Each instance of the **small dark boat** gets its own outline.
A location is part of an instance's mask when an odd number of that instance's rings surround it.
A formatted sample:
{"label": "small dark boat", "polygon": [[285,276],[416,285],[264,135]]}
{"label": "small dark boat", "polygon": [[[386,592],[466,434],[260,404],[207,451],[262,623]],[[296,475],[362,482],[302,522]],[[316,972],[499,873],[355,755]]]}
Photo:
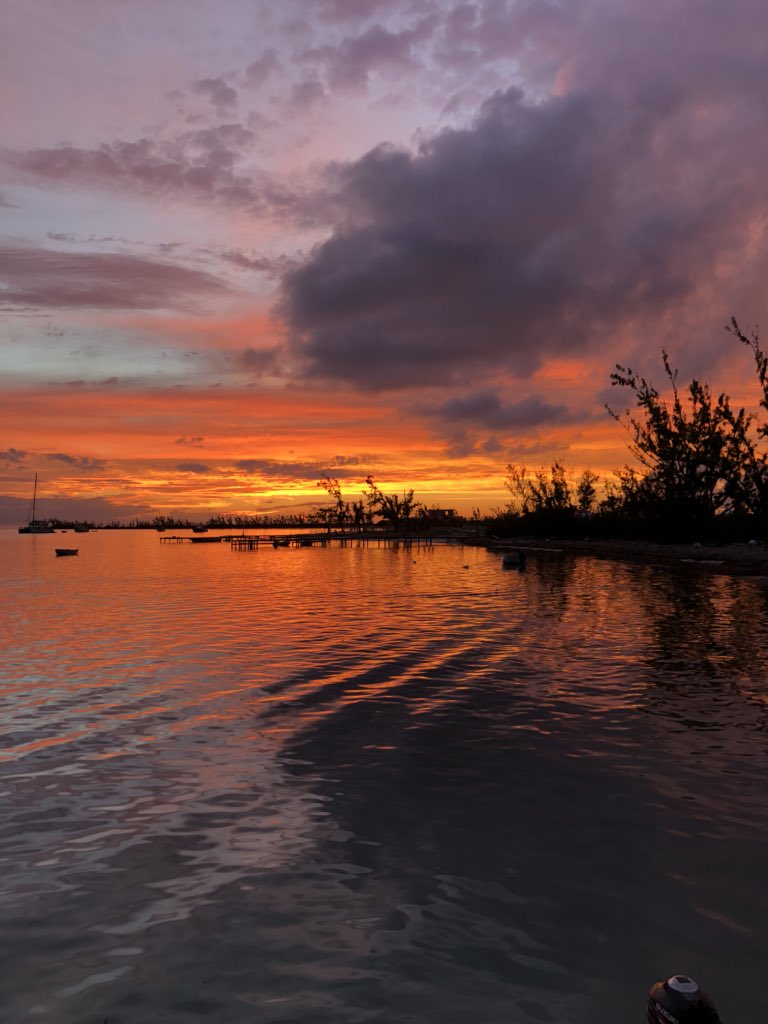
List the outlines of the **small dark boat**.
{"label": "small dark boat", "polygon": [[502,568],[507,569],[511,569],[515,568],[521,571],[525,569],[527,556],[524,549],[517,548],[515,553],[509,552],[505,552],[502,557]]}
{"label": "small dark boat", "polygon": [[208,527],[204,525],[196,525],[191,528],[194,533],[204,533],[208,532]]}
{"label": "small dark boat", "polygon": [[55,551],[56,556],[71,556],[78,555],[79,549],[75,548],[56,548]]}

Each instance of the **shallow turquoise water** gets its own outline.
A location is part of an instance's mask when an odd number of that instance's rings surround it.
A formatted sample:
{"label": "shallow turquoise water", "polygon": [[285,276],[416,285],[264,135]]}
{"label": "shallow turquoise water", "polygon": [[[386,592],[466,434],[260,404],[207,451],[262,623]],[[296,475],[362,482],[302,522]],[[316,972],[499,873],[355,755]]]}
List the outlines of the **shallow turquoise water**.
{"label": "shallow turquoise water", "polygon": [[0,794],[0,936],[6,978],[0,990],[0,1020],[113,1024],[368,1021],[457,1022],[642,1021],[645,990],[657,977],[686,970],[710,990],[729,1024],[764,1017],[768,1000],[761,982],[768,917],[766,803],[768,668],[768,591],[757,583],[593,560],[532,556],[524,573],[502,571],[497,557],[481,549],[350,547],[231,552],[228,545],[164,545],[155,533],[96,533],[77,536],[78,558],[53,557],[66,538],[1,533]]}

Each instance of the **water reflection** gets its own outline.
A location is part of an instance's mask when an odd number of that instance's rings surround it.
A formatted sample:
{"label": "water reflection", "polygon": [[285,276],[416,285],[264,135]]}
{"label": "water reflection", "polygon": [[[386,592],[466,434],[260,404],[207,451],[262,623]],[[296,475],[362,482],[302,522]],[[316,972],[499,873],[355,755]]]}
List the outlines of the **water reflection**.
{"label": "water reflection", "polygon": [[637,594],[653,624],[655,655],[667,672],[686,671],[692,668],[713,678],[729,673],[744,676],[753,674],[755,668],[765,667],[767,651],[761,641],[768,604],[768,594],[764,588],[722,575],[675,573],[646,570],[637,582]]}
{"label": "water reflection", "polygon": [[767,721],[764,681],[768,667],[768,652],[763,638],[768,609],[765,590],[724,576],[697,576],[654,573],[652,587],[647,573],[637,578],[635,589],[653,631],[645,658],[650,671],[645,705],[652,714],[663,717],[676,734],[689,730],[719,734],[716,741],[699,741],[698,749],[708,751],[711,759],[717,751],[752,754],[756,748],[765,752],[763,740]]}
{"label": "water reflection", "polygon": [[[0,932],[11,970],[0,1011],[9,1021],[53,1017],[60,1022],[227,1021],[433,1020],[599,1021],[640,1012],[646,984],[667,970],[688,969],[714,992],[739,993],[727,1006],[732,1020],[760,1008],[753,984],[768,905],[761,883],[764,860],[766,594],[752,584],[579,559],[529,556],[525,573],[503,573],[497,557],[472,549],[280,549],[235,555],[219,544],[172,550],[140,537],[86,536],[78,568],[67,575],[19,544],[29,563],[10,572],[14,628],[3,667],[4,815],[0,836],[5,915]],[[23,568],[36,583],[26,592]]]}
{"label": "water reflection", "polygon": [[535,615],[540,616],[551,616],[560,620],[568,613],[571,594],[571,584],[577,565],[576,559],[559,557],[557,554],[547,555],[540,554],[529,556],[526,569],[533,578],[532,589],[535,596]]}

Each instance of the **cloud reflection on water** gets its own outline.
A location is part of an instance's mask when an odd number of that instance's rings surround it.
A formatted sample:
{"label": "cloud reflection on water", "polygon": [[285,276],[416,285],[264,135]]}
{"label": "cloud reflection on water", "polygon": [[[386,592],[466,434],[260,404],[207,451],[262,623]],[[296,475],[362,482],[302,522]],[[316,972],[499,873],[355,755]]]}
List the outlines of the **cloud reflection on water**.
{"label": "cloud reflection on water", "polygon": [[[73,1024],[97,1010],[116,1019],[185,1021],[207,1009],[223,1022],[242,1020],[255,1005],[265,1020],[367,1018],[384,1006],[399,1018],[452,1021],[511,1012],[521,1021],[600,1019],[668,964],[684,963],[723,990],[754,969],[765,900],[755,889],[766,849],[760,824],[766,762],[761,698],[768,649],[764,592],[748,583],[589,560],[531,556],[526,573],[502,573],[497,558],[482,550],[272,549],[241,557],[216,544],[215,551],[167,550],[152,537],[85,537],[80,575],[61,576],[53,560],[35,560],[35,591],[17,591],[13,618],[27,620],[3,669],[6,814],[0,846],[10,914],[2,929],[14,966],[8,1014],[20,1020],[35,988],[39,1007],[59,998]],[[22,665],[29,681],[21,687],[14,674]]]}

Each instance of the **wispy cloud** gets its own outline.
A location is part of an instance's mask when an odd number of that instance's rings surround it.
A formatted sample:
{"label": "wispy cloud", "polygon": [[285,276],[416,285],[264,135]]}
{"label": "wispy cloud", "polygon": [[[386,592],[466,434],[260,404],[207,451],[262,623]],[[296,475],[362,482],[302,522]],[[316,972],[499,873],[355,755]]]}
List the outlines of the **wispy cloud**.
{"label": "wispy cloud", "polygon": [[272,459],[256,458],[235,461],[234,468],[242,472],[268,478],[284,480],[304,480],[320,475],[321,471],[317,463],[311,462],[285,462]]}
{"label": "wispy cloud", "polygon": [[237,105],[238,95],[237,91],[222,78],[218,77],[202,79],[195,82],[192,87],[194,91],[207,97],[220,117],[224,117],[231,113]]}
{"label": "wispy cloud", "polygon": [[224,296],[231,291],[226,284],[209,274],[170,263],[125,254],[64,252],[32,246],[0,246],[0,305],[27,306],[49,308],[75,307],[105,309],[160,309],[179,306],[196,307],[201,296]]}
{"label": "wispy cloud", "polygon": [[359,34],[347,36],[335,44],[309,50],[305,55],[305,59],[319,60],[326,66],[329,83],[334,87],[351,88],[363,90],[367,88],[370,75],[377,71],[395,73],[413,69],[416,65],[415,54],[416,47],[430,36],[435,23],[434,18],[426,18],[412,27],[398,31],[393,31],[380,24],[374,24]]}
{"label": "wispy cloud", "polygon": [[266,175],[251,171],[247,174],[237,170],[237,163],[244,154],[249,152],[256,139],[255,132],[239,123],[231,122],[185,132],[169,140],[145,137],[129,141],[115,140],[93,148],[64,145],[20,151],[4,150],[4,162],[22,180],[35,180],[64,185],[120,190],[159,199],[184,196],[232,207],[247,208],[254,212],[265,212],[291,205],[292,197],[287,190]]}
{"label": "wispy cloud", "polygon": [[1,461],[11,464],[19,464],[25,461],[27,455],[27,451],[14,448],[9,448],[3,451],[0,451],[0,461]]}
{"label": "wispy cloud", "polygon": [[104,460],[100,459],[83,456],[74,456],[63,453],[53,453],[45,456],[46,460],[63,463],[74,468],[91,472],[99,472],[105,469],[106,464]]}

